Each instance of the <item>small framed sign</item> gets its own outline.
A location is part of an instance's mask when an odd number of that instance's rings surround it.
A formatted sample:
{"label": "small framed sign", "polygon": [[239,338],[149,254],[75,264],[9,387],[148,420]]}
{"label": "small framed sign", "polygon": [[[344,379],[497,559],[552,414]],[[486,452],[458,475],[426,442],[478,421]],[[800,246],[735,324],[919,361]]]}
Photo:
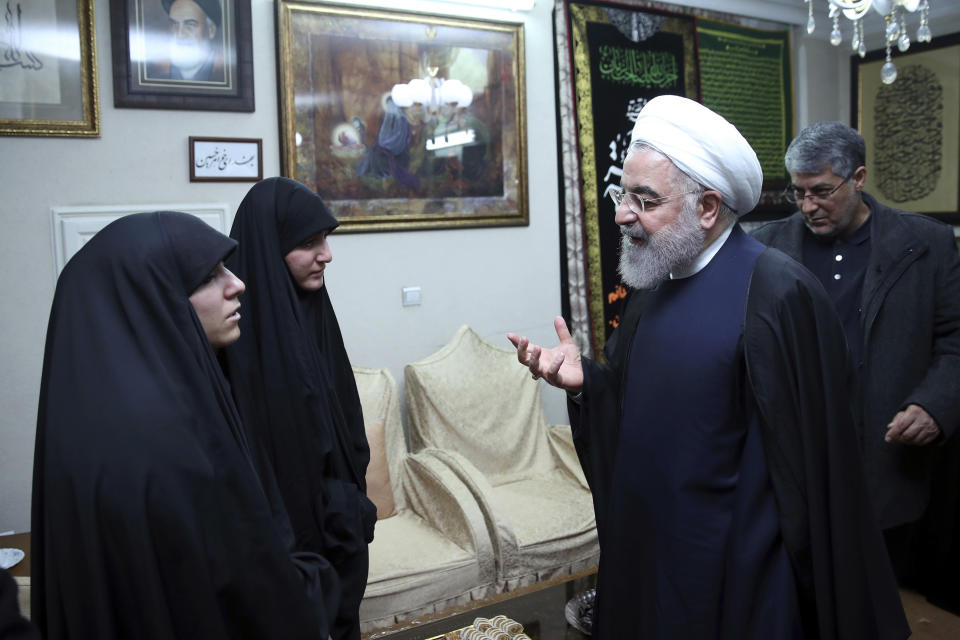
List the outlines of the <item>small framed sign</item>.
{"label": "small framed sign", "polygon": [[255,182],[263,179],[262,158],[262,139],[230,138],[211,138],[190,136],[189,142],[190,182],[225,182],[240,181]]}

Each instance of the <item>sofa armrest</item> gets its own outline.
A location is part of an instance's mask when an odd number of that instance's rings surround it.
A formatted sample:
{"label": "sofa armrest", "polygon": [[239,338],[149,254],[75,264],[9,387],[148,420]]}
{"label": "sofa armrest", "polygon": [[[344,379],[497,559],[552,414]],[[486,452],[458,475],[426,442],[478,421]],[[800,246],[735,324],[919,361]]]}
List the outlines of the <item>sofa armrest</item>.
{"label": "sofa armrest", "polygon": [[415,454],[408,455],[403,464],[403,486],[407,507],[428,524],[441,532],[462,548],[476,551],[484,580],[494,581],[496,571],[494,546],[482,511],[469,488],[450,468],[445,462],[426,450]]}
{"label": "sofa armrest", "polygon": [[469,489],[482,511],[488,532],[494,546],[498,569],[513,565],[519,556],[519,545],[512,525],[497,505],[492,486],[487,478],[463,455],[451,450],[434,448],[423,449],[443,461]]}
{"label": "sofa armrest", "polygon": [[572,431],[569,425],[549,425],[547,431],[550,445],[558,466],[561,469],[577,482],[580,486],[589,491],[590,489],[581,466],[573,441]]}

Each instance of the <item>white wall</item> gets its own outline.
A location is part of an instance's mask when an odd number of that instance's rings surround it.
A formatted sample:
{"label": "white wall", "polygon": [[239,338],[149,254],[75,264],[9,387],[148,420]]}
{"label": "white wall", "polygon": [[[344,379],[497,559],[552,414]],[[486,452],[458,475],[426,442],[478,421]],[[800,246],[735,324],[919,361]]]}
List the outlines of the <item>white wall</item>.
{"label": "white wall", "polygon": [[[250,184],[188,182],[187,139],[190,135],[263,138],[264,175],[277,175],[279,166],[273,1],[253,0],[256,110],[253,114],[113,108],[109,0],[96,0],[96,27],[102,130],[100,139],[40,138],[0,138],[0,265],[3,314],[0,350],[0,530],[28,530],[34,431],[46,324],[55,283],[50,213],[51,206],[157,203],[226,202],[234,212]],[[524,333],[536,341],[553,342],[552,318],[560,312],[559,245],[551,0],[539,0],[530,14],[456,8],[457,15],[525,22],[526,45],[528,172],[531,214],[529,227],[335,235],[331,241],[335,258],[326,278],[354,365],[389,368],[400,384],[404,364],[423,358],[446,343],[460,324],[469,324],[492,342],[506,346],[506,331]],[[804,75],[813,99],[797,111],[815,119],[845,119],[849,109],[846,94],[838,88],[846,63],[827,46],[810,46],[802,56],[808,63]],[[544,396],[548,422],[566,422],[563,394],[549,389]],[[423,304],[417,307],[400,306],[402,286],[422,286]],[[423,6],[437,13],[454,11],[448,5],[404,2],[403,7]]]}
{"label": "white wall", "polygon": [[803,29],[795,28],[792,35],[794,54],[794,84],[796,96],[808,96],[807,100],[795,100],[795,134],[810,123],[827,120],[837,120],[849,123],[849,60],[847,48],[838,49],[826,41],[807,37]]}

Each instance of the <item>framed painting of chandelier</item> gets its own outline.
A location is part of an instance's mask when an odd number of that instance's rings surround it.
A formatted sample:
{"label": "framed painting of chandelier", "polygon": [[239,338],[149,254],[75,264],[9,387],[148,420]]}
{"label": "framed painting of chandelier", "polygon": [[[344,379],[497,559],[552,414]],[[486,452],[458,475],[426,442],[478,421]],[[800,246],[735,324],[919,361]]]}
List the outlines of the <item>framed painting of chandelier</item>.
{"label": "framed painting of chandelier", "polygon": [[866,141],[867,190],[881,201],[896,208],[930,214],[954,224],[960,222],[960,128],[956,107],[960,99],[960,33],[934,38],[929,44],[915,43],[905,53],[895,52],[891,58],[896,68],[896,79],[888,85],[882,81],[880,71],[886,60],[886,51],[880,50],[869,53],[862,59],[855,55],[851,61],[852,122]]}
{"label": "framed painting of chandelier", "polygon": [[278,5],[281,172],[315,189],[326,201],[346,232],[386,231],[528,224],[523,25],[362,8],[280,1]]}

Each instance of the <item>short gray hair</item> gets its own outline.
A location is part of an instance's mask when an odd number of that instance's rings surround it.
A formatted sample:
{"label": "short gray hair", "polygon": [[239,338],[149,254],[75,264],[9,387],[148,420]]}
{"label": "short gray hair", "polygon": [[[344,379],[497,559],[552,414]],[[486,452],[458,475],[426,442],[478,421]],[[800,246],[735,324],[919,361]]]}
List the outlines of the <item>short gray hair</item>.
{"label": "short gray hair", "polygon": [[790,144],[786,152],[784,160],[787,171],[791,173],[812,174],[819,173],[828,167],[838,176],[849,177],[860,167],[865,165],[865,141],[856,130],[841,122],[828,121],[815,123],[803,129],[800,133]]}

